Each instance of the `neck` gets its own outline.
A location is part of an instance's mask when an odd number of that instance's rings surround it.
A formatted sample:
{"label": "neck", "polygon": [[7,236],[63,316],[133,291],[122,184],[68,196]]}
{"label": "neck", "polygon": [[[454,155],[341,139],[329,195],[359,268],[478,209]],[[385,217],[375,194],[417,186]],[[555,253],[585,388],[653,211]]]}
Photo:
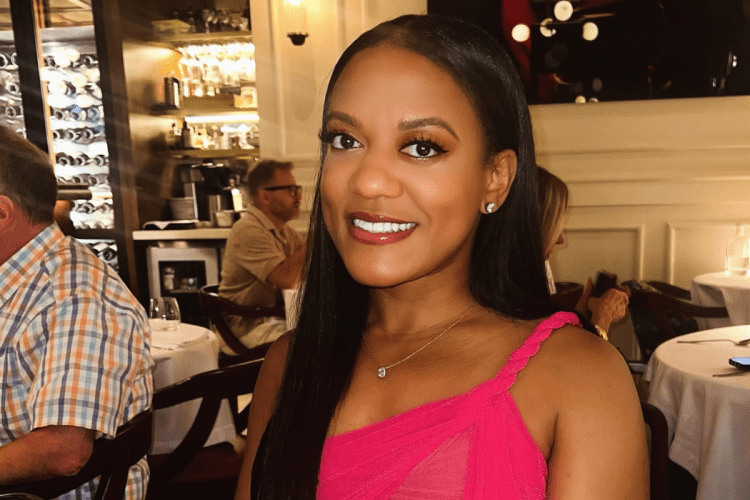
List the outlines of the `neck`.
{"label": "neck", "polygon": [[468,283],[464,280],[457,280],[453,282],[447,281],[441,286],[434,283],[410,283],[387,289],[373,289],[370,293],[370,311],[368,317],[367,330],[373,333],[390,337],[413,336],[428,331],[437,325],[453,321],[471,307],[477,301],[470,293]]}
{"label": "neck", "polygon": [[0,233],[0,263],[4,263],[14,256],[17,252],[48,227],[50,223],[32,224],[25,220],[19,220],[14,224],[7,227]]}

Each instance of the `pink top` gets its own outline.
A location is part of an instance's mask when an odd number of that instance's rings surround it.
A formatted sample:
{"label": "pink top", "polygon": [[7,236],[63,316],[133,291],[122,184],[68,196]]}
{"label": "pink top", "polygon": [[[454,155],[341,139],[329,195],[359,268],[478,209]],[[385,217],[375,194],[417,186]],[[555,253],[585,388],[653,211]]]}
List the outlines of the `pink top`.
{"label": "pink top", "polygon": [[459,499],[544,499],[546,491],[547,466],[543,455],[533,440],[509,391],[518,373],[538,351],[541,343],[556,329],[569,324],[579,325],[577,317],[571,313],[559,312],[543,321],[516,351],[512,353],[507,364],[496,377],[463,394],[417,407],[377,423],[328,438],[324,446],[317,493],[318,500],[368,499],[427,499],[436,500]]}

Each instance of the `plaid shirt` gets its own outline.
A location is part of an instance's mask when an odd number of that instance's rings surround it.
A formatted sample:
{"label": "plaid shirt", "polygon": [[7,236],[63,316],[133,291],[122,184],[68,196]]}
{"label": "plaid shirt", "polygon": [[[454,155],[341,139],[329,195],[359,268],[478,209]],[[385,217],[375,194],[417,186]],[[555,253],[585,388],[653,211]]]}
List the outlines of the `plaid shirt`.
{"label": "plaid shirt", "polygon": [[[5,445],[40,427],[67,425],[95,430],[97,436],[114,436],[118,427],[150,406],[152,391],[150,332],[145,312],[113,270],[76,240],[64,236],[56,224],[52,224],[0,266],[0,446]],[[126,499],[144,499],[149,472],[144,459],[129,470]],[[61,497],[65,499],[90,498],[98,483],[97,479]]]}

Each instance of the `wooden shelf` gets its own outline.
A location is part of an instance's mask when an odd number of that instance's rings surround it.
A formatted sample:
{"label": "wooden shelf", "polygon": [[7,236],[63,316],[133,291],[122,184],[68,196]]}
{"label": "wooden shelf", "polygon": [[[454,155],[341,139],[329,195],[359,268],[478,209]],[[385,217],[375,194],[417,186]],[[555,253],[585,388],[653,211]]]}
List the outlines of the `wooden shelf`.
{"label": "wooden shelf", "polygon": [[198,97],[194,97],[184,98],[181,108],[170,108],[163,104],[154,105],[152,109],[153,113],[159,115],[188,116],[215,115],[223,115],[242,114],[250,112],[257,112],[257,107],[251,108],[238,108],[234,106],[235,98],[234,94],[221,94],[216,96]]}
{"label": "wooden shelf", "polygon": [[252,31],[230,31],[228,32],[196,33],[188,33],[164,36],[155,35],[153,41],[166,44],[173,47],[179,47],[191,44],[209,44],[214,43],[219,44],[252,42]]}
{"label": "wooden shelf", "polygon": [[214,158],[226,158],[249,157],[260,157],[260,151],[259,147],[254,149],[238,149],[220,150],[222,149],[206,150],[197,149],[189,150],[167,150],[167,157],[180,158],[197,158],[201,159]]}

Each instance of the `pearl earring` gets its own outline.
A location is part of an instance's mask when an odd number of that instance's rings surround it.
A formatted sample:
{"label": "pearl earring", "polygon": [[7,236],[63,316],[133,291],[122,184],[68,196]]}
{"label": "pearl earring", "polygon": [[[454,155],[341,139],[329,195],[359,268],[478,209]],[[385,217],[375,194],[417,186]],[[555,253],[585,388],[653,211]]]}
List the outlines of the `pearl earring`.
{"label": "pearl earring", "polygon": [[489,214],[493,212],[495,207],[495,203],[491,202],[490,202],[486,204],[486,212]]}

